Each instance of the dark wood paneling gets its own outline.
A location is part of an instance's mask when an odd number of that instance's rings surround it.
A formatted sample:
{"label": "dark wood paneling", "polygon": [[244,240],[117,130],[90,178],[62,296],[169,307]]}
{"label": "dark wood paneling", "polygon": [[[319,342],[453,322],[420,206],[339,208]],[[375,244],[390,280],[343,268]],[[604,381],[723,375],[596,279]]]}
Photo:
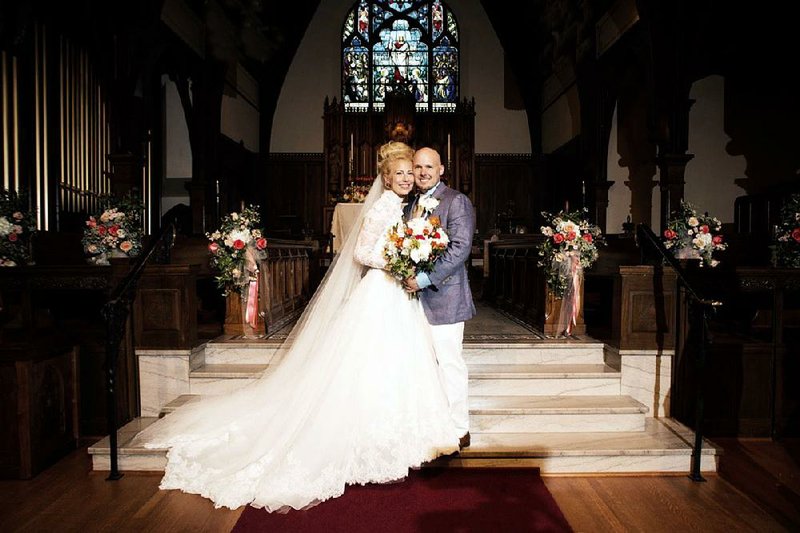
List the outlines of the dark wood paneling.
{"label": "dark wood paneling", "polygon": [[153,265],[147,266],[139,283],[133,313],[134,319],[136,348],[158,348],[185,349],[194,347],[197,342],[197,277],[200,266],[183,264],[165,265]]}
{"label": "dark wood paneling", "polygon": [[[0,314],[0,348],[24,351],[41,338],[53,345],[78,346],[80,351],[80,431],[82,436],[101,436],[106,433],[105,356],[105,324],[100,312],[111,288],[128,271],[128,260],[112,260],[112,267],[82,265],[21,267],[0,270],[0,299],[2,303]],[[137,414],[138,390],[136,382],[137,376],[133,355],[132,336],[128,330],[122,342],[117,372],[118,418],[122,424]]]}
{"label": "dark wood paneling", "polygon": [[612,310],[612,337],[610,343],[618,346],[622,350],[673,350],[675,346],[676,294],[676,273],[670,268],[656,269],[651,266],[641,265],[639,266],[620,266],[618,275],[615,281],[614,304]]}
{"label": "dark wood paneling", "polygon": [[541,209],[540,196],[536,187],[533,159],[530,154],[478,154],[475,159],[476,177],[475,205],[477,220],[477,228],[482,236],[497,227],[504,233],[513,233],[517,225],[526,226],[529,233],[538,233],[538,229],[541,224],[540,213]]}
{"label": "dark wood paneling", "polygon": [[694,287],[702,288],[704,297],[720,300],[723,304],[710,318],[710,342],[706,356],[706,370],[701,376],[696,366],[699,344],[697,336],[699,321],[687,312],[686,296],[679,291],[680,328],[673,372],[673,416],[685,423],[694,426],[695,396],[699,382],[703,384],[706,401],[706,433],[711,436],[730,436],[775,437],[800,435],[800,394],[796,385],[800,358],[800,272],[792,269],[750,268],[734,268],[702,269],[698,268],[688,271]]}
{"label": "dark wood paneling", "polygon": [[323,236],[324,228],[322,207],[326,204],[324,178],[323,155],[316,153],[273,153],[266,158],[264,172],[265,178],[263,187],[258,196],[263,198],[264,214],[262,221],[268,235],[283,238],[302,239],[308,234],[318,237]]}
{"label": "dark wood paneling", "polygon": [[6,401],[0,403],[0,419],[4,420],[2,446],[0,450],[0,477],[28,479],[77,446],[78,430],[78,347],[57,347],[44,341],[22,346],[0,348],[0,379],[4,386],[3,396]]}

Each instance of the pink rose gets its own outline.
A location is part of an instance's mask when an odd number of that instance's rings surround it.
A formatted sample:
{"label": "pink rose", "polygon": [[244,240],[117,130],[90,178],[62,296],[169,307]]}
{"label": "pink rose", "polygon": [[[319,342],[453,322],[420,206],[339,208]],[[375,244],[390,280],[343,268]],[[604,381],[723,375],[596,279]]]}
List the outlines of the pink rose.
{"label": "pink rose", "polygon": [[256,244],[257,249],[262,250],[264,250],[267,246],[267,241],[264,237],[257,239]]}
{"label": "pink rose", "polygon": [[713,244],[718,245],[722,243],[723,241],[723,237],[720,235],[716,235],[718,236],[714,236],[712,239]]}
{"label": "pink rose", "polygon": [[234,249],[239,250],[243,249],[245,246],[245,242],[240,239],[238,239],[234,241],[233,245]]}
{"label": "pink rose", "polygon": [[93,228],[97,226],[97,225],[96,221],[94,217],[90,217],[88,221],[86,221],[86,225],[91,228]]}
{"label": "pink rose", "polygon": [[126,253],[130,251],[131,250],[133,246],[131,242],[129,241],[123,241],[119,246],[120,250],[121,250]]}
{"label": "pink rose", "polygon": [[669,240],[674,239],[677,235],[675,231],[674,230],[667,228],[669,229],[664,230],[664,237]]}
{"label": "pink rose", "polygon": [[564,236],[560,233],[555,233],[553,236],[553,240],[555,244],[561,244],[564,240]]}
{"label": "pink rose", "polygon": [[119,230],[120,226],[115,224],[116,225],[112,225],[108,230],[108,231],[111,235],[116,236]]}
{"label": "pink rose", "polygon": [[584,240],[588,243],[592,243],[593,241],[593,237],[590,233],[586,233],[582,235],[583,240]]}
{"label": "pink rose", "polygon": [[576,236],[576,232],[573,231],[569,231],[567,234],[566,239],[569,241],[571,241],[575,240]]}
{"label": "pink rose", "polygon": [[219,248],[219,245],[215,242],[213,242],[208,245],[208,247],[209,251],[213,254],[216,254]]}
{"label": "pink rose", "polygon": [[102,236],[103,235],[105,235],[106,231],[106,227],[102,225],[98,225],[100,226],[97,226],[97,233]]}
{"label": "pink rose", "polygon": [[14,242],[16,242],[18,239],[18,235],[15,233],[10,233],[8,236],[9,241]]}
{"label": "pink rose", "polygon": [[800,228],[795,228],[792,232],[791,236],[795,241],[800,243]]}
{"label": "pink rose", "polygon": [[700,228],[699,228],[702,233],[707,234],[710,232],[708,225],[701,225]]}

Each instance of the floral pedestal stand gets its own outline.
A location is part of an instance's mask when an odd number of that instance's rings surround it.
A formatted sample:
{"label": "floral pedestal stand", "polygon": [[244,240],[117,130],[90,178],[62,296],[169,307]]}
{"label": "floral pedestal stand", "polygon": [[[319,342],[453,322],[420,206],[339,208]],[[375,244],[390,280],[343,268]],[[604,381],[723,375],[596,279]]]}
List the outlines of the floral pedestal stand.
{"label": "floral pedestal stand", "polygon": [[[558,323],[561,310],[562,299],[557,297],[548,289],[546,289],[545,302],[545,315],[542,330],[545,336],[553,338],[563,335],[564,331],[558,331],[559,325]],[[585,335],[586,331],[583,314],[583,305],[580,305],[575,325],[574,323],[571,333],[573,335]],[[583,295],[581,290],[581,302],[583,302]]]}
{"label": "floral pedestal stand", "polygon": [[243,299],[239,293],[235,292],[231,292],[226,297],[226,309],[224,325],[224,333],[230,335],[240,335],[246,337],[256,338],[265,334],[265,324],[261,313],[257,313],[256,323],[255,327],[245,321],[245,312]]}

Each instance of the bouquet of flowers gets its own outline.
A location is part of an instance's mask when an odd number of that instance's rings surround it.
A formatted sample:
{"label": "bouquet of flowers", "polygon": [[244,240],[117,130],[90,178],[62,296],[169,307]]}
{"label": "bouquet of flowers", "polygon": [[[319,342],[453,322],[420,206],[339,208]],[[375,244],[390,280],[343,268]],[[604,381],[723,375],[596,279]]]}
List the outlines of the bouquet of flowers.
{"label": "bouquet of flowers", "polygon": [[142,248],[142,231],[141,218],[143,207],[141,201],[131,195],[120,198],[112,196],[102,197],[100,203],[102,210],[88,218],[85,225],[82,243],[85,252],[92,256],[101,256],[108,253],[116,253],[121,255],[133,257],[139,254]]}
{"label": "bouquet of flowers", "polygon": [[541,232],[546,238],[539,246],[539,266],[545,268],[548,288],[558,298],[563,298],[575,276],[582,275],[582,270],[591,267],[598,258],[598,245],[605,243],[602,234],[596,225],[590,224],[585,217],[588,211],[585,207],[582,211],[568,212],[561,211],[554,215],[548,212],[541,212],[548,224],[541,227]]}
{"label": "bouquet of flowers", "polygon": [[679,209],[668,222],[663,234],[664,245],[667,249],[671,249],[676,258],[682,259],[689,258],[701,258],[700,266],[708,265],[714,267],[720,263],[711,256],[716,251],[726,250],[727,246],[723,241],[722,235],[718,233],[721,229],[721,223],[718,219],[707,214],[699,215],[692,204],[682,201]]}
{"label": "bouquet of flowers", "polygon": [[777,266],[792,268],[800,268],[800,194],[792,194],[787,200],[781,210],[781,220],[776,237],[775,254],[775,262]]}
{"label": "bouquet of flowers", "polygon": [[0,266],[15,266],[31,262],[29,243],[36,231],[36,223],[34,213],[28,210],[28,201],[25,195],[3,189],[0,189]]}
{"label": "bouquet of flowers", "polygon": [[228,293],[236,292],[244,295],[244,288],[249,286],[254,279],[258,268],[257,261],[266,257],[267,240],[262,236],[262,229],[258,228],[260,221],[258,206],[252,205],[243,209],[241,213],[233,212],[223,217],[219,229],[206,235],[210,242],[208,248],[211,254],[211,267],[218,272],[216,279],[219,287],[227,297]]}
{"label": "bouquet of flowers", "polygon": [[415,218],[406,223],[398,223],[389,230],[384,250],[384,256],[387,260],[388,269],[396,278],[403,280],[420,272],[428,273],[432,271],[436,259],[443,254],[449,243],[449,237],[441,226],[440,218],[434,215],[427,218]]}
{"label": "bouquet of flowers", "polygon": [[351,203],[363,203],[370,190],[371,185],[360,185],[352,183],[346,187],[342,193],[337,199],[338,202]]}

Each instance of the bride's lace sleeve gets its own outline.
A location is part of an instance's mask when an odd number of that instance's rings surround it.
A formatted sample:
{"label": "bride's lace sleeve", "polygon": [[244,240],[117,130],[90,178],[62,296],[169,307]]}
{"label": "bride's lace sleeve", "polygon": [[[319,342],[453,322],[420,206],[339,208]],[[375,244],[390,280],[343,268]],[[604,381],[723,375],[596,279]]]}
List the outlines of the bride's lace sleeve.
{"label": "bride's lace sleeve", "polygon": [[359,232],[354,253],[354,257],[357,262],[371,268],[386,269],[387,263],[383,252],[387,232],[391,223],[388,216],[387,210],[382,208],[382,202],[378,201],[365,217]]}

